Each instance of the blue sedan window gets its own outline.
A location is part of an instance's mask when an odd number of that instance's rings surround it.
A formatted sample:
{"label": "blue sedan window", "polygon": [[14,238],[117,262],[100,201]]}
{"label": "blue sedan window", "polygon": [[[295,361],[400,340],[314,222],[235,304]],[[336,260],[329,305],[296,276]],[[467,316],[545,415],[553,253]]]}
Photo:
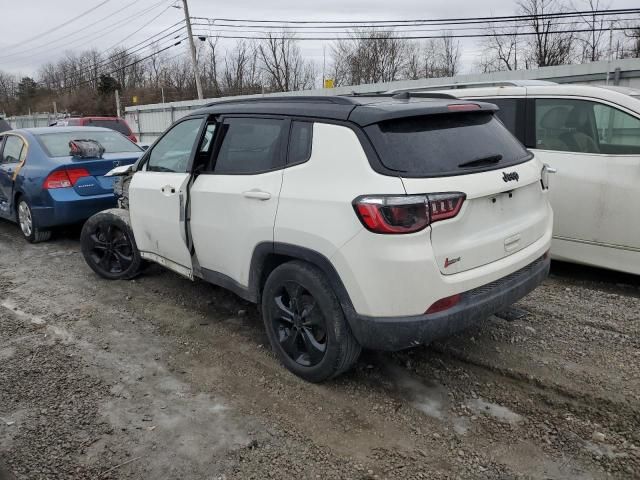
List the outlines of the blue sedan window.
{"label": "blue sedan window", "polygon": [[105,149],[105,153],[139,152],[143,150],[130,141],[121,134],[116,132],[104,131],[81,131],[77,131],[49,133],[36,135],[40,142],[50,157],[64,157],[70,155],[69,141],[74,140],[94,140],[100,143]]}

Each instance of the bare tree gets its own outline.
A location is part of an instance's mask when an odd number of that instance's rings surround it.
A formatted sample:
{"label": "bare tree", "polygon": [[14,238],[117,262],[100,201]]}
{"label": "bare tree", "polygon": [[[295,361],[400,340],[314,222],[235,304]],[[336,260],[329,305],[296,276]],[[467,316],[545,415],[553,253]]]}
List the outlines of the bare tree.
{"label": "bare tree", "polygon": [[314,65],[303,58],[294,37],[284,33],[268,34],[268,38],[260,43],[257,50],[267,87],[270,91],[283,92],[308,89],[313,86],[315,78]]}
{"label": "bare tree", "polygon": [[450,32],[447,32],[440,40],[440,60],[441,76],[446,77],[455,76],[459,71],[459,65],[461,53],[460,42],[452,36]]}
{"label": "bare tree", "polygon": [[507,29],[499,28],[490,23],[488,27],[490,34],[483,43],[483,53],[478,62],[477,65],[483,73],[499,71],[508,71],[517,70],[518,66],[518,28],[514,27]]}
{"label": "bare tree", "polygon": [[[399,39],[393,31],[382,31],[359,29],[351,32],[351,38],[337,40],[332,46],[333,63],[332,68],[338,85],[348,84],[352,85],[381,82],[387,82],[400,79],[406,75],[409,69],[414,76],[418,71],[417,51],[411,48],[406,40]],[[406,66],[409,61],[413,61],[413,66]]]}
{"label": "bare tree", "polygon": [[[599,10],[609,8],[610,4],[601,5],[600,0],[582,0],[586,7],[591,13],[580,15],[583,23],[581,27],[588,31],[576,38],[581,48],[580,57],[581,55],[581,62],[594,62],[602,59],[605,53],[605,48],[603,45],[607,40],[607,28],[612,26],[611,24],[614,20],[607,21],[604,16],[600,16],[595,13]],[[574,7],[575,10],[583,10],[580,8]]]}
{"label": "bare tree", "polygon": [[527,54],[526,63],[528,68],[536,66],[541,67],[566,64],[571,62],[575,37],[573,33],[563,32],[557,17],[549,16],[552,14],[568,12],[567,7],[559,0],[519,0],[519,14],[528,16],[526,23],[532,35],[527,37]]}
{"label": "bare tree", "polygon": [[257,50],[253,44],[242,40],[237,42],[234,49],[226,53],[224,60],[224,66],[221,78],[221,85],[225,94],[230,95],[240,95],[260,92],[260,86],[258,66],[258,54]]}

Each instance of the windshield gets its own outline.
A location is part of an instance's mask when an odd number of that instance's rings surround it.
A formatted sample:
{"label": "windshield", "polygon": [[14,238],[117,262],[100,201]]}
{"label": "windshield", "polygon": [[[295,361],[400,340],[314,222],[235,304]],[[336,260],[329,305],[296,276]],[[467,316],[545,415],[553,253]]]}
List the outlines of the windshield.
{"label": "windshield", "polygon": [[492,113],[462,113],[420,116],[387,121],[369,126],[366,130],[385,167],[408,177],[430,177],[462,174],[501,168],[523,162],[531,158],[530,154]]}
{"label": "windshield", "polygon": [[134,152],[138,153],[143,150],[119,133],[108,131],[81,131],[77,130],[69,132],[61,132],[41,134],[37,136],[40,142],[50,157],[61,157],[70,156],[70,151],[69,142],[72,140],[93,140],[99,142],[105,149],[105,153],[117,153]]}

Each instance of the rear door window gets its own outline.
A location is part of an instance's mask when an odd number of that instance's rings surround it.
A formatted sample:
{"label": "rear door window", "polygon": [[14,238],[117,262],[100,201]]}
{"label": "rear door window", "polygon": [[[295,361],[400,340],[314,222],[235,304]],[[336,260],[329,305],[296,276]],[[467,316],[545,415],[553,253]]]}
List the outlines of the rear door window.
{"label": "rear door window", "polygon": [[404,176],[421,178],[464,174],[473,172],[503,168],[529,160],[532,156],[522,145],[492,113],[480,112],[420,116],[387,121],[372,125],[365,129],[384,166]]}

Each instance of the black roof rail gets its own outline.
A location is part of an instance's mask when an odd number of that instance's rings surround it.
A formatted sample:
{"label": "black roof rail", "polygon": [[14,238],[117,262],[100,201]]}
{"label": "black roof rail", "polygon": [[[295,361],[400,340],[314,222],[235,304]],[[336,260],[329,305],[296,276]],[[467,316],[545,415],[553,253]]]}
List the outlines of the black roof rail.
{"label": "black roof rail", "polygon": [[335,104],[352,105],[356,102],[348,99],[348,97],[329,96],[305,96],[301,95],[297,96],[292,95],[290,96],[280,96],[243,98],[223,100],[203,105],[203,107],[213,107],[219,105],[237,103],[261,103],[265,102],[272,103],[282,102],[283,103],[322,103]]}
{"label": "black roof rail", "polygon": [[392,94],[392,98],[397,99],[423,98],[449,99],[459,99],[453,95],[442,93],[420,92],[415,92],[407,91],[399,93],[395,94]]}

